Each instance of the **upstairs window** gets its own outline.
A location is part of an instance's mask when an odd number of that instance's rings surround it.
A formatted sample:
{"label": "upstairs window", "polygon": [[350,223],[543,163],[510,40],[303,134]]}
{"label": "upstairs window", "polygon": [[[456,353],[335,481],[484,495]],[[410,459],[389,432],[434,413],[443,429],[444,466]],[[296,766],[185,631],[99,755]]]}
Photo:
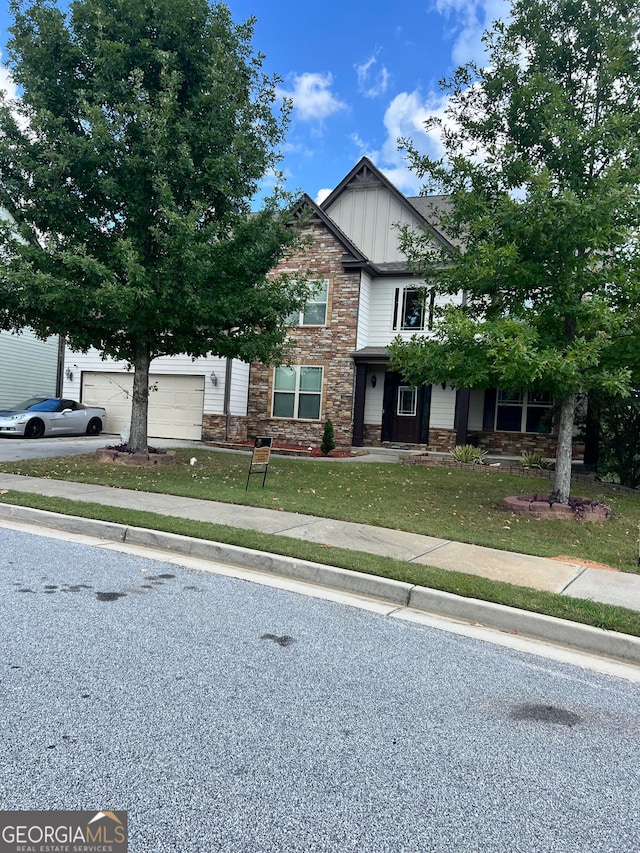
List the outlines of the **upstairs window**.
{"label": "upstairs window", "polygon": [[323,373],[323,367],[307,366],[282,366],[275,369],[274,378],[274,387],[272,411],[273,417],[306,420],[319,420],[320,416]]}
{"label": "upstairs window", "polygon": [[303,310],[292,314],[288,319],[288,325],[311,326],[326,326],[328,295],[328,280],[323,280],[315,283],[311,292],[311,295]]}
{"label": "upstairs window", "polygon": [[403,331],[421,331],[426,329],[431,330],[433,325],[435,302],[435,291],[422,288],[399,287],[395,289],[394,304],[393,329]]}

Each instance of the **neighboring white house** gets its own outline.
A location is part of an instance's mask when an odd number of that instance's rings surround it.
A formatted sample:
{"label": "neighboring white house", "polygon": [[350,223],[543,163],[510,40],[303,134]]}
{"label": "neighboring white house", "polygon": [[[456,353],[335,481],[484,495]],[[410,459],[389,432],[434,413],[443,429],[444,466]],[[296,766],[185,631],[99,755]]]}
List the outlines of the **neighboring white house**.
{"label": "neighboring white house", "polygon": [[8,332],[0,332],[0,364],[2,368],[0,372],[0,408],[12,408],[35,394],[56,395],[58,388],[59,338],[53,337],[39,341],[30,330],[26,329],[19,334],[12,334]]}
{"label": "neighboring white house", "polygon": [[[56,395],[60,388],[60,369],[62,361],[60,338],[55,335],[43,341],[36,338],[31,330],[25,329],[17,334],[4,331],[0,332],[0,408],[12,408],[35,394]],[[13,224],[14,220],[6,210],[0,207],[0,218]]]}

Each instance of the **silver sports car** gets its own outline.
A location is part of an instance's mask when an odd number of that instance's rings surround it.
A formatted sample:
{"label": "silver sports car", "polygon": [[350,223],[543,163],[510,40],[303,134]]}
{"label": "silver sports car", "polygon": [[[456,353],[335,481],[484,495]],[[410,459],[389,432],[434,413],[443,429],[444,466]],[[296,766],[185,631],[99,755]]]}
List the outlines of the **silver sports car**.
{"label": "silver sports car", "polygon": [[86,406],[80,403],[67,399],[51,397],[36,396],[10,410],[0,410],[0,436],[22,436],[28,438],[38,438],[46,436],[86,434],[92,436],[98,436],[103,429],[106,421],[106,412],[104,408]]}

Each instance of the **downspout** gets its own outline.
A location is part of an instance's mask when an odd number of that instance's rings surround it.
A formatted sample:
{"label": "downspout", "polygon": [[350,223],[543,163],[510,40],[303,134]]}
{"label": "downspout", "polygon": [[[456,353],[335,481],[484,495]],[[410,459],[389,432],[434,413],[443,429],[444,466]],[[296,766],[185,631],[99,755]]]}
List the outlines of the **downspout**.
{"label": "downspout", "polygon": [[65,342],[64,338],[61,334],[58,338],[57,366],[56,375],[56,384],[55,397],[63,397],[63,378],[65,351]]}

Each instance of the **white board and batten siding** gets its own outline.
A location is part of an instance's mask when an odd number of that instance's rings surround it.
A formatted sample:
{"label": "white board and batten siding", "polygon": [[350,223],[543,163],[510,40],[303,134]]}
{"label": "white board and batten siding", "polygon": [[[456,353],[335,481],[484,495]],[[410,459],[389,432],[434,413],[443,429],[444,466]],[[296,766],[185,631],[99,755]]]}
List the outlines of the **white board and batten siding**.
{"label": "white board and batten siding", "polygon": [[371,291],[371,277],[365,271],[361,271],[360,278],[358,313],[356,339],[356,350],[364,348],[367,344],[370,319]]}
{"label": "white board and batten siding", "polygon": [[481,389],[472,389],[470,393],[470,401],[468,423],[468,430],[471,432],[481,432],[483,429],[484,405],[485,391]]}
{"label": "white board and batten siding", "polygon": [[398,225],[406,225],[413,228],[420,228],[422,220],[385,187],[380,185],[354,190],[348,190],[342,193],[326,211],[331,218],[360,250],[375,263],[406,261],[406,257],[399,247],[400,231]]}
{"label": "white board and batten siding", "polygon": [[[203,413],[223,414],[226,370],[226,359],[211,357],[193,360],[186,356],[157,358],[151,363],[148,430],[150,437],[200,440],[202,436]],[[124,362],[102,359],[96,350],[85,354],[68,352],[65,364],[65,373],[70,372],[73,377],[64,379],[64,394],[88,404],[102,405],[107,411],[106,433],[117,434],[130,425],[133,373]],[[248,366],[234,361],[230,397],[232,414],[246,415]]]}
{"label": "white board and batten siding", "polygon": [[55,395],[57,383],[59,340],[57,336],[42,340],[37,339],[31,331],[25,330],[20,334],[0,332],[0,363],[2,367],[0,374],[0,408],[9,408],[15,406],[36,394]]}
{"label": "white board and batten siding", "polygon": [[[382,364],[368,367],[366,394],[365,400],[364,423],[368,425],[382,425],[385,378],[385,368]],[[376,378],[375,388],[371,383],[371,378],[374,374]]]}

